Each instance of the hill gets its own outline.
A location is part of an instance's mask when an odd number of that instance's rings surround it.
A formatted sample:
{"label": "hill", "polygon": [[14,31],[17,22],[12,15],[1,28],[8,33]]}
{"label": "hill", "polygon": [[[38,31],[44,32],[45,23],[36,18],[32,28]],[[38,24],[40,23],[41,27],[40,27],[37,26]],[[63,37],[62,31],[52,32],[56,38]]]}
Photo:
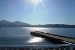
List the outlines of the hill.
{"label": "hill", "polygon": [[21,27],[30,26],[30,24],[21,22],[20,21],[10,22],[5,20],[1,20],[0,22],[0,26],[3,27]]}
{"label": "hill", "polygon": [[31,25],[27,23],[21,22],[20,21],[10,22],[5,20],[1,20],[0,23],[0,27],[46,27],[59,28],[75,28],[75,25],[71,25],[63,24],[51,24],[39,25]]}

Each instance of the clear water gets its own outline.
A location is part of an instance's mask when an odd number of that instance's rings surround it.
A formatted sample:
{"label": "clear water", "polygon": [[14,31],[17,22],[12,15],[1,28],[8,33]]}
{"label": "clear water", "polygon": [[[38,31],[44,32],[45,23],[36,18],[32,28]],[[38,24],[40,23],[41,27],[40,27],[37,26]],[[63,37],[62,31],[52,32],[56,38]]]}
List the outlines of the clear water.
{"label": "clear water", "polygon": [[35,37],[31,35],[30,34],[31,31],[42,31],[48,33],[60,35],[70,37],[75,38],[75,28],[48,28],[34,27],[4,27],[0,28],[0,45],[56,45],[52,43],[51,42],[44,39],[45,38]]}

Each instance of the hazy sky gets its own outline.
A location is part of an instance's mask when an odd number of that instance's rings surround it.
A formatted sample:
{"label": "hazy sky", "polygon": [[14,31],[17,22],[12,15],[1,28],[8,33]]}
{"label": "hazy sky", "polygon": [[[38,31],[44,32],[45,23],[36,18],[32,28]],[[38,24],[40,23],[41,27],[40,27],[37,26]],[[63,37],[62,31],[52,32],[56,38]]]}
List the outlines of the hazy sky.
{"label": "hazy sky", "polygon": [[36,2],[29,0],[0,0],[0,20],[5,20],[13,22],[14,21],[18,21],[25,22],[31,24],[75,24],[75,0],[41,0],[41,2],[39,1],[40,2]]}

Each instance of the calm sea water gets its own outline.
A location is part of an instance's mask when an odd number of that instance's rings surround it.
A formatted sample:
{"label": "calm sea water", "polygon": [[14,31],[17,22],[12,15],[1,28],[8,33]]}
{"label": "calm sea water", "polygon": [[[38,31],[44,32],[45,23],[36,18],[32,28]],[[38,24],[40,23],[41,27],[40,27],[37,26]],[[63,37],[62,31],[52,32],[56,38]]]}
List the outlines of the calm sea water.
{"label": "calm sea water", "polygon": [[42,31],[48,33],[59,35],[70,37],[75,38],[75,28],[48,28],[34,27],[4,27],[0,28],[0,45],[55,45],[49,41],[48,41],[43,38],[37,37],[35,37],[31,35],[30,34],[31,31]]}

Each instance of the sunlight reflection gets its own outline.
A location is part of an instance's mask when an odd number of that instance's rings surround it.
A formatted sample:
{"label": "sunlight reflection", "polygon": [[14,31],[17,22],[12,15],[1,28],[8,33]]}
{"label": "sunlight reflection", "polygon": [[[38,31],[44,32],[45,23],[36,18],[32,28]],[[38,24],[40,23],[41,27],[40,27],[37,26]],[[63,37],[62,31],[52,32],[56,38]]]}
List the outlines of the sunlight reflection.
{"label": "sunlight reflection", "polygon": [[34,30],[36,31],[39,31],[43,29],[44,28],[38,28],[34,27],[36,28],[29,28]]}
{"label": "sunlight reflection", "polygon": [[46,29],[48,28],[44,28],[36,27],[31,27],[29,28],[28,29],[28,30],[33,31],[41,31]]}
{"label": "sunlight reflection", "polygon": [[29,38],[28,43],[32,43],[41,42],[45,39],[44,38],[36,37],[30,39]]}

